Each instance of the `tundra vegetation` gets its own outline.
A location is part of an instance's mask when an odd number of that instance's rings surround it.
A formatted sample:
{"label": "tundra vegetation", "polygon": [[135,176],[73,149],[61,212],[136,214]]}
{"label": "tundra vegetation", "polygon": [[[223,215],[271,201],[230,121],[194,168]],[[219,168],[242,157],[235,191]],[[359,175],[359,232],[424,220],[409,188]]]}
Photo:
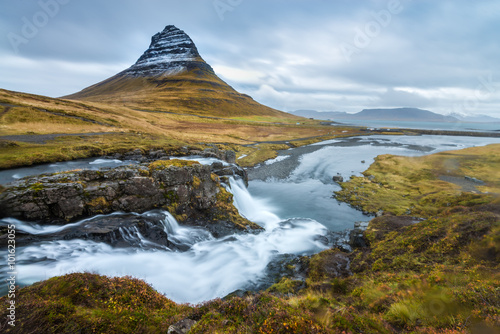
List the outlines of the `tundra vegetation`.
{"label": "tundra vegetation", "polygon": [[136,109],[118,104],[109,104],[58,99],[0,89],[0,168],[4,169],[48,162],[63,161],[80,158],[101,156],[113,153],[122,153],[137,149],[144,151],[162,149],[174,155],[178,154],[181,148],[186,146],[198,148],[208,147],[206,143],[214,143],[220,146],[231,146],[240,157],[244,154],[248,156],[239,161],[243,165],[248,166],[276,156],[277,150],[348,135],[362,134],[359,128],[324,126],[318,121],[301,118],[285,113],[278,113],[275,117],[230,115],[210,116],[187,114],[185,110],[171,110],[167,112],[158,112]]}
{"label": "tundra vegetation", "polygon": [[[355,177],[344,183],[336,196],[366,211],[384,213],[372,220],[364,234],[367,246],[348,254],[334,248],[301,260],[309,266],[305,284],[287,276],[266,291],[214,300],[198,305],[176,304],[140,280],[131,277],[111,278],[90,273],[76,273],[43,281],[22,289],[16,301],[18,322],[16,327],[5,328],[5,332],[84,333],[102,332],[111,333],[164,333],[172,325],[184,319],[195,321],[190,333],[456,333],[494,333],[500,327],[500,145],[491,145],[417,158],[382,156],[360,177]],[[347,256],[351,259],[350,269],[339,273],[338,259]],[[7,311],[3,308],[0,316],[5,318]]]}

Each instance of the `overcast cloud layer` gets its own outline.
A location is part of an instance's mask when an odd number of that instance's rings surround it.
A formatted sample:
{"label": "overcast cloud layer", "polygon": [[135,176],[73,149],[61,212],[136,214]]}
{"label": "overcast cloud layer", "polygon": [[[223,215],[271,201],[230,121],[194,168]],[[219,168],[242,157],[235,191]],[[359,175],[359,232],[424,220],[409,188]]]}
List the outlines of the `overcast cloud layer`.
{"label": "overcast cloud layer", "polygon": [[169,24],[173,24],[188,33],[197,45],[201,54],[221,78],[238,90],[269,106],[286,111],[305,109],[356,112],[364,108],[383,107],[419,107],[446,114],[450,113],[500,115],[500,1],[432,0],[373,0],[369,1],[327,0],[154,0],[143,1],[122,0],[0,0],[0,88],[57,97],[75,92],[109,77],[133,64],[149,45],[151,36]]}

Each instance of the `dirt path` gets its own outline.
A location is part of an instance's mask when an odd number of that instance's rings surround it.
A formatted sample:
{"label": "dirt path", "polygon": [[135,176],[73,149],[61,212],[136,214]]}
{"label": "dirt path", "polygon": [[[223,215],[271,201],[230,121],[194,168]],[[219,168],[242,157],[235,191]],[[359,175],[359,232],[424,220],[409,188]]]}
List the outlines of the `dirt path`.
{"label": "dirt path", "polygon": [[18,141],[23,142],[39,144],[46,144],[47,141],[53,140],[59,137],[66,136],[93,136],[111,134],[116,134],[116,132],[102,132],[98,133],[84,133],[62,134],[53,134],[31,135],[20,135],[0,136],[0,140]]}

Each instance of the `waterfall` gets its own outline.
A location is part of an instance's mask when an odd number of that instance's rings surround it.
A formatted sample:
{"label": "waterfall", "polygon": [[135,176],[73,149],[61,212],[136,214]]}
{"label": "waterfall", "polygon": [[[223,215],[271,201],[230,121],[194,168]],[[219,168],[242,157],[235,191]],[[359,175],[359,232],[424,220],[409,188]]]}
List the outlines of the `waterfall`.
{"label": "waterfall", "polygon": [[265,200],[253,197],[249,192],[244,183],[243,180],[230,177],[230,187],[226,188],[234,195],[234,204],[240,214],[249,220],[258,224],[267,230],[271,230],[276,227],[281,220],[273,211],[273,209]]}
{"label": "waterfall", "polygon": [[[153,247],[150,241],[146,240],[136,227],[120,227],[121,237],[129,242],[133,247],[114,248],[104,243],[87,240],[56,240],[39,242],[17,249],[19,279],[22,285],[30,284],[54,276],[74,272],[90,271],[112,276],[131,275],[145,280],[174,301],[196,303],[224,296],[234,291],[255,285],[263,275],[268,264],[277,254],[311,254],[326,248],[317,238],[327,232],[324,226],[311,219],[280,219],[265,199],[252,197],[241,180],[231,178],[229,190],[233,193],[235,205],[244,216],[264,227],[265,231],[258,234],[238,234],[216,240],[209,232],[201,228],[180,226],[171,214],[165,211],[157,210],[138,215],[156,219],[158,223],[168,235],[168,240],[177,246],[182,245],[186,251],[172,251],[166,247]],[[14,223],[19,229],[26,233],[47,235],[51,233],[60,232],[69,226],[40,226],[12,219],[3,219],[0,224]],[[70,224],[74,228],[106,216],[100,216]],[[123,213],[114,213],[117,217]]]}

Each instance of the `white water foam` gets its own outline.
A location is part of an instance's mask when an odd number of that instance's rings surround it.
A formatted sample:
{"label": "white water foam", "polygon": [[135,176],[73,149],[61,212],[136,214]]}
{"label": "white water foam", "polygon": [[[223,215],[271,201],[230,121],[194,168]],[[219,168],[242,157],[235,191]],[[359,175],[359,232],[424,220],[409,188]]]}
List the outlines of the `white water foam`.
{"label": "white water foam", "polygon": [[90,165],[107,164],[114,163],[119,164],[123,163],[123,161],[116,159],[97,159],[89,163]]}
{"label": "white water foam", "polygon": [[[62,240],[42,242],[25,247],[19,247],[17,254],[19,281],[23,284],[28,284],[66,273],[89,271],[112,276],[131,275],[145,280],[169,298],[177,302],[197,303],[226,295],[234,291],[258,282],[269,262],[278,254],[311,254],[322,250],[327,247],[317,240],[318,236],[326,234],[326,228],[312,219],[297,219],[281,220],[264,201],[251,196],[241,180],[231,179],[231,190],[234,195],[234,203],[244,216],[262,225],[266,230],[258,234],[245,234],[235,235],[220,239],[215,239],[205,230],[180,226],[171,215],[165,212],[164,227],[172,241],[191,244],[191,248],[185,252],[174,252],[166,250],[143,247],[125,248],[114,248],[106,244],[92,241],[76,240]],[[60,231],[60,227],[35,226],[8,218],[2,223],[14,223],[21,230],[35,234],[47,233]],[[140,233],[130,230],[122,232],[135,242],[142,242]],[[84,221],[72,225],[82,224]]]}
{"label": "white water foam", "polygon": [[273,159],[270,159],[266,161],[265,162],[266,165],[270,165],[287,159],[291,157],[288,155],[282,155],[284,156],[279,156]]}

